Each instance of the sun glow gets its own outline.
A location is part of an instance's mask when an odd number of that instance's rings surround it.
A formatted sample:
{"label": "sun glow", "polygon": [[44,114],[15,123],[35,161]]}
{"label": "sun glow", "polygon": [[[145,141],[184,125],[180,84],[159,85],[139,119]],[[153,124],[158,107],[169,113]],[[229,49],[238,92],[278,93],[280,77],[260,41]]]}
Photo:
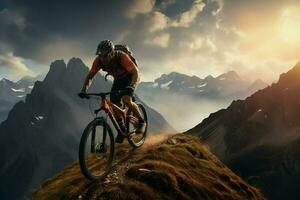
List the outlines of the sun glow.
{"label": "sun glow", "polygon": [[291,7],[283,10],[281,16],[279,28],[280,28],[279,34],[280,32],[280,37],[286,42],[292,43],[296,43],[300,42],[300,9],[299,9],[295,7]]}

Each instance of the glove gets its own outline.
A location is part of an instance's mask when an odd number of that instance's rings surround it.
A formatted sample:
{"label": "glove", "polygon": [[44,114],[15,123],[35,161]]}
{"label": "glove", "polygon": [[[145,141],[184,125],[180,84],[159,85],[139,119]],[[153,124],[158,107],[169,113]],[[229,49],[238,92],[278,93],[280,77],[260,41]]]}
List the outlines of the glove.
{"label": "glove", "polygon": [[128,94],[132,94],[134,92],[135,88],[134,86],[128,86],[124,89],[124,93]]}
{"label": "glove", "polygon": [[82,90],[79,94],[78,92],[78,96],[81,98],[85,98],[89,99],[90,97],[87,95],[85,90]]}

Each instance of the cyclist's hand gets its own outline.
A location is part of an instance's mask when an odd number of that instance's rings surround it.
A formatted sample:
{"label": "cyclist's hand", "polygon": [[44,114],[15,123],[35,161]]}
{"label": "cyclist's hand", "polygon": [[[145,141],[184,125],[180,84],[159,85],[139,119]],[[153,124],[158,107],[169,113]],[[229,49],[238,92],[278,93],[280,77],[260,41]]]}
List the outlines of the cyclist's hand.
{"label": "cyclist's hand", "polygon": [[78,96],[81,98],[85,98],[89,99],[90,98],[86,93],[85,91],[80,91],[82,92],[78,93]]}
{"label": "cyclist's hand", "polygon": [[134,92],[135,88],[132,86],[127,86],[125,89],[125,93],[126,93],[130,94]]}

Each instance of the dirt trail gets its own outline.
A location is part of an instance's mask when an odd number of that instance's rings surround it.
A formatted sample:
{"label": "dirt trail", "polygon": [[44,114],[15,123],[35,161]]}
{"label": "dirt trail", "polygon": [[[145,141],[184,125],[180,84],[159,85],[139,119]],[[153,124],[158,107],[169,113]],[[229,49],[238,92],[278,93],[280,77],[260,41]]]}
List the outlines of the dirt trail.
{"label": "dirt trail", "polygon": [[172,135],[174,134],[168,133],[152,133],[151,135],[147,136],[146,140],[142,147],[140,148],[144,151],[166,140]]}
{"label": "dirt trail", "polygon": [[168,139],[173,134],[169,133],[151,133],[151,134],[147,136],[145,143],[139,148],[135,149],[129,148],[131,149],[127,152],[125,154],[121,159],[115,160],[116,161],[111,169],[102,180],[101,183],[102,187],[104,188],[109,185],[116,184],[124,181],[124,176],[125,172],[129,169],[132,163],[132,159],[134,158],[134,155],[140,154],[161,143]]}

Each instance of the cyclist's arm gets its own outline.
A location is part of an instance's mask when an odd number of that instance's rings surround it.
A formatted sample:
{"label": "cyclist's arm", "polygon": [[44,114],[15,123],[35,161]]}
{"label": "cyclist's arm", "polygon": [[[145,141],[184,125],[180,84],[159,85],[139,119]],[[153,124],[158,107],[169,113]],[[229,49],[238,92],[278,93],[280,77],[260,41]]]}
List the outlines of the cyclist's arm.
{"label": "cyclist's arm", "polygon": [[135,87],[137,86],[139,79],[139,74],[137,66],[135,64],[126,53],[122,53],[121,56],[121,63],[124,68],[129,72],[132,74],[132,80],[131,85]]}
{"label": "cyclist's arm", "polygon": [[99,61],[99,57],[97,56],[94,61],[91,69],[87,75],[84,81],[83,85],[82,90],[85,91],[87,90],[91,83],[92,78],[93,78],[100,69]]}

